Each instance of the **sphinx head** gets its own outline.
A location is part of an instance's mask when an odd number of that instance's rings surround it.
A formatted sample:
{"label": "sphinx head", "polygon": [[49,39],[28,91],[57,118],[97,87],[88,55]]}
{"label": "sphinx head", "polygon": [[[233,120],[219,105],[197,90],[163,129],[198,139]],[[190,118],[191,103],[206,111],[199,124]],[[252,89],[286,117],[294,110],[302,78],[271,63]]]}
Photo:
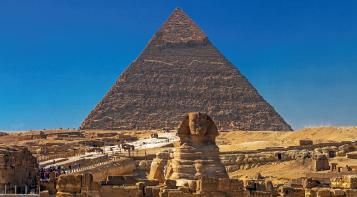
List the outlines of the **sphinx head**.
{"label": "sphinx head", "polygon": [[181,145],[184,143],[189,142],[194,143],[205,142],[209,142],[213,144],[215,144],[215,139],[218,135],[218,130],[215,124],[210,116],[205,113],[195,112],[191,113],[188,113],[182,122],[179,126],[177,134],[180,138]]}
{"label": "sphinx head", "polygon": [[210,125],[210,121],[208,118],[207,114],[199,113],[200,112],[196,112],[194,113],[190,113],[188,114],[187,125],[189,127],[191,136],[192,135],[195,135],[202,136],[206,134],[208,126]]}

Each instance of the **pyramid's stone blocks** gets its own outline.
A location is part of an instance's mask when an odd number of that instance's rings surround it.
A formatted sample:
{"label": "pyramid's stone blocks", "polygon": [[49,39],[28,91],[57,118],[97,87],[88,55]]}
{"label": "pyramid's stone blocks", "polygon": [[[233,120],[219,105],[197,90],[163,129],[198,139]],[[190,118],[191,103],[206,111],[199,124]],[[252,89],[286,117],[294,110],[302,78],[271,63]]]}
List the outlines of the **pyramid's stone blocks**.
{"label": "pyramid's stone blocks", "polygon": [[124,71],[109,91],[81,124],[80,129],[143,129],[168,127],[175,128],[179,124],[179,120],[189,111],[204,111],[210,113],[221,128],[234,128],[238,130],[258,130],[287,131],[292,129],[274,109],[270,104],[266,102],[252,85],[210,42],[206,34],[181,10],[177,8],[155,34],[139,57]]}

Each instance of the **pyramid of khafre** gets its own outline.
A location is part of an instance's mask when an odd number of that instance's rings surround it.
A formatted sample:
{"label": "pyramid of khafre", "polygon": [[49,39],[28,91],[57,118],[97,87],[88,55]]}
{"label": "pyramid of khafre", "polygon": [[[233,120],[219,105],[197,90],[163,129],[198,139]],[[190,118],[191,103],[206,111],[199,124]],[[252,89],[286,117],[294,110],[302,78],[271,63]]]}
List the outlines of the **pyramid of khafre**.
{"label": "pyramid of khafre", "polygon": [[81,125],[79,129],[132,129],[137,128],[141,129],[169,127],[176,128],[188,112],[204,112],[210,115],[219,127],[233,126],[240,130],[263,130],[288,131],[293,130],[274,109],[270,104],[266,102],[251,84],[232,63],[227,60],[211,43],[206,35],[180,8],[176,8],[171,15],[155,34],[139,56],[121,75],[109,91],[90,113]]}

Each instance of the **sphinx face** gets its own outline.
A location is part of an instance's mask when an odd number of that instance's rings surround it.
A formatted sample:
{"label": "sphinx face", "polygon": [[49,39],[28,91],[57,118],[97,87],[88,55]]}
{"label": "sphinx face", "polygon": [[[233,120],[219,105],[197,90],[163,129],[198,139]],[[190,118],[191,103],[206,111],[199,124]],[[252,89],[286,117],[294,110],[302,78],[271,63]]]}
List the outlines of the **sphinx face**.
{"label": "sphinx face", "polygon": [[207,129],[210,123],[207,117],[207,115],[199,113],[191,113],[189,114],[188,127],[189,125],[191,135],[205,135],[207,131]]}

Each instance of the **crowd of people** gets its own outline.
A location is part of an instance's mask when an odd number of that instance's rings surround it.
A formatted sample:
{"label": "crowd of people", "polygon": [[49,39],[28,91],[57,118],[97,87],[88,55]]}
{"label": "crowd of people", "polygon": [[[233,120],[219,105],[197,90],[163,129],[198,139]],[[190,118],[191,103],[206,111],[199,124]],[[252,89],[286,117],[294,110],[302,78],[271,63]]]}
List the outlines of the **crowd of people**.
{"label": "crowd of people", "polygon": [[72,167],[72,165],[68,165],[67,169],[65,166],[57,165],[53,165],[49,167],[50,168],[39,167],[40,178],[43,179],[50,179],[50,174],[51,172],[55,172],[55,175],[56,177],[62,174],[66,174],[67,173],[73,169],[80,169],[80,163],[74,163]]}

